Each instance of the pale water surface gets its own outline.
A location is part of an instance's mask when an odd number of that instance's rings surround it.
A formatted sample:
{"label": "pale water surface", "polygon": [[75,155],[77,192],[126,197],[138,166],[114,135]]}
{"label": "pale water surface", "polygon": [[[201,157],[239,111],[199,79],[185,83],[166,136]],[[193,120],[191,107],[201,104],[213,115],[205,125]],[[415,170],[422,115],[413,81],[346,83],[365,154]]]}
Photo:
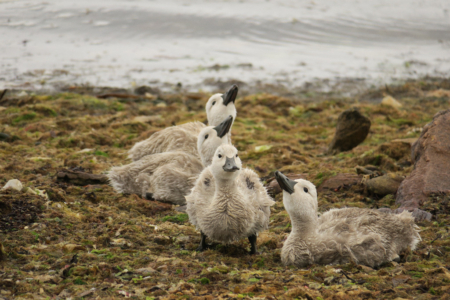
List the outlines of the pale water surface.
{"label": "pale water surface", "polygon": [[84,84],[130,88],[136,85],[146,85],[170,88],[179,82],[190,89],[207,89],[210,83],[216,81],[238,80],[252,84],[257,82],[281,84],[289,87],[300,86],[304,83],[326,79],[337,81],[348,79],[363,82],[367,85],[379,85],[402,79],[424,76],[450,76],[450,0],[316,0],[312,1],[272,0],[211,1],[207,0],[50,0],[42,1],[0,0],[0,87],[38,89],[56,88],[70,84]]}

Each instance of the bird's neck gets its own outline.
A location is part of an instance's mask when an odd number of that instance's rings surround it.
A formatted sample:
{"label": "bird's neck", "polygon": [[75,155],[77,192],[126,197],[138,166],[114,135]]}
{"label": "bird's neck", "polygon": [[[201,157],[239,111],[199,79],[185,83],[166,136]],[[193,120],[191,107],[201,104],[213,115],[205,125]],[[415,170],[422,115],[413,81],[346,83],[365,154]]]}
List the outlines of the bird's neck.
{"label": "bird's neck", "polygon": [[291,235],[305,240],[316,235],[318,226],[318,219],[317,215],[306,216],[302,216],[292,215],[289,217],[291,218],[291,222],[292,228]]}

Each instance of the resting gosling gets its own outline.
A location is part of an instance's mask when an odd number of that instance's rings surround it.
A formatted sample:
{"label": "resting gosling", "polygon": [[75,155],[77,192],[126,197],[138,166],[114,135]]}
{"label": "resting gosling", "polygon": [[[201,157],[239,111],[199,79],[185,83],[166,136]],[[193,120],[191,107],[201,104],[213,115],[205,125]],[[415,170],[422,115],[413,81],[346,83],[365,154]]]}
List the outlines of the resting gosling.
{"label": "resting gosling", "polygon": [[209,165],[216,150],[219,145],[227,142],[226,135],[230,129],[232,121],[232,117],[230,116],[218,126],[214,127],[210,126],[203,129],[198,136],[198,151],[202,160],[188,153],[181,151],[174,151],[155,154],[144,157],[140,160],[124,166],[114,167],[110,170],[108,176],[110,183],[117,192],[122,193],[134,193],[142,196],[143,198],[181,205],[185,205],[185,197],[190,191],[194,185],[196,179],[205,166]]}
{"label": "resting gosling", "polygon": [[[136,161],[147,155],[172,151],[183,151],[191,154],[197,156],[197,138],[201,130],[207,126],[200,122],[191,122],[185,124],[169,127],[155,133],[146,140],[136,143],[128,152],[128,157]],[[233,122],[236,117],[236,111],[235,102],[239,88],[234,84],[225,94],[216,94],[210,97],[206,105],[206,111],[209,126],[217,126],[230,114],[233,118]],[[231,143],[231,134],[230,131],[227,135],[228,142]]]}
{"label": "resting gosling", "polygon": [[421,239],[419,233],[419,229],[410,213],[405,211],[400,214],[395,215],[369,209],[351,208],[333,209],[317,217],[318,205],[316,187],[310,182],[302,179],[292,180],[277,171],[275,175],[278,182],[283,191],[283,204],[291,219],[292,231],[285,242],[281,252],[281,259],[284,265],[294,265],[300,267],[305,267],[313,263],[322,265],[347,263],[351,261],[371,267],[378,266],[383,263],[399,258],[398,254],[409,248],[413,250]]}
{"label": "resting gosling", "polygon": [[267,229],[270,215],[270,207],[275,203],[267,193],[256,173],[249,169],[241,169],[242,165],[236,148],[228,144],[223,144],[216,149],[211,165],[200,174],[190,194],[186,196],[187,210],[190,222],[201,232],[201,241],[197,250],[202,251],[207,248],[206,237],[225,244],[244,238],[248,238],[251,245],[251,255],[257,252],[256,245],[257,233]]}

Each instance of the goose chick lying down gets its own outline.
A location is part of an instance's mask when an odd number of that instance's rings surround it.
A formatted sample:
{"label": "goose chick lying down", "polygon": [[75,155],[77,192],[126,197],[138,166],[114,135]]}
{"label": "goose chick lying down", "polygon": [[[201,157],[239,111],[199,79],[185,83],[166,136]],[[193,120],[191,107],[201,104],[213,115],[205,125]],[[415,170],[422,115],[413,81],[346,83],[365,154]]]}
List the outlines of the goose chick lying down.
{"label": "goose chick lying down", "polygon": [[282,248],[281,257],[283,264],[304,267],[314,263],[322,265],[331,264],[340,264],[352,261],[356,263],[373,267],[399,258],[399,254],[406,249],[414,249],[420,240],[419,230],[410,212],[405,211],[397,215],[391,214],[369,209],[351,208],[333,209],[324,213],[319,218],[317,215],[318,205],[316,187],[310,182],[302,179],[292,180],[277,171],[275,175],[278,182],[283,191],[283,204],[291,219],[292,230]]}
{"label": "goose chick lying down", "polygon": [[[185,124],[169,127],[155,133],[147,139],[137,143],[128,151],[129,157],[134,161],[151,154],[173,151],[183,151],[195,156],[198,156],[197,147],[197,138],[201,130],[207,126],[200,122],[191,122]],[[209,126],[217,126],[227,117],[231,115],[234,121],[236,117],[236,111],[235,102],[239,88],[234,84],[225,94],[216,94],[210,97],[206,105],[206,111]],[[227,132],[227,136],[228,142],[231,143],[231,132]]]}
{"label": "goose chick lying down", "polygon": [[134,193],[146,198],[150,198],[159,201],[181,205],[185,204],[185,197],[193,187],[196,179],[205,166],[209,165],[217,147],[223,143],[227,143],[226,133],[230,130],[232,122],[232,118],[230,115],[226,120],[216,127],[210,126],[203,129],[198,136],[198,151],[201,159],[197,156],[181,151],[174,151],[149,155],[140,160],[123,166],[113,167],[108,174],[109,182],[118,193]]}
{"label": "goose chick lying down", "polygon": [[228,144],[222,144],[217,149],[209,167],[205,168],[199,176],[190,194],[186,196],[187,210],[190,222],[201,232],[201,242],[197,250],[201,251],[206,248],[206,237],[225,244],[244,238],[248,238],[251,244],[251,255],[256,253],[256,246],[257,234],[268,227],[270,212],[270,207],[275,203],[267,193],[256,173],[249,169],[242,169],[242,165],[236,148]]}

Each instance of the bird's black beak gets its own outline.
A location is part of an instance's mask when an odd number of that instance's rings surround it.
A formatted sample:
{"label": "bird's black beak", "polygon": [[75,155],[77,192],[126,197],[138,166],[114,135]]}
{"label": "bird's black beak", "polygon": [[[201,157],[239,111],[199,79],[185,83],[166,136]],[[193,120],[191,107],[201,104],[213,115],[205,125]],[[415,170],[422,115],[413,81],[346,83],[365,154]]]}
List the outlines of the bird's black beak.
{"label": "bird's black beak", "polygon": [[238,87],[237,85],[233,85],[227,92],[222,95],[223,101],[223,103],[226,107],[229,103],[233,102],[234,103],[236,99],[238,91]]}
{"label": "bird's black beak", "polygon": [[237,166],[234,157],[228,158],[230,157],[226,157],[226,162],[224,166],[223,165],[223,170],[227,172],[234,172],[240,169]]}
{"label": "bird's black beak", "polygon": [[213,128],[217,131],[217,135],[221,138],[226,135],[229,131],[231,127],[233,120],[233,118],[230,114],[230,116],[217,126]]}
{"label": "bird's black beak", "polygon": [[290,194],[293,194],[294,192],[294,187],[297,182],[293,180],[290,179],[280,172],[278,171],[275,172],[275,177],[280,187],[284,190]]}

